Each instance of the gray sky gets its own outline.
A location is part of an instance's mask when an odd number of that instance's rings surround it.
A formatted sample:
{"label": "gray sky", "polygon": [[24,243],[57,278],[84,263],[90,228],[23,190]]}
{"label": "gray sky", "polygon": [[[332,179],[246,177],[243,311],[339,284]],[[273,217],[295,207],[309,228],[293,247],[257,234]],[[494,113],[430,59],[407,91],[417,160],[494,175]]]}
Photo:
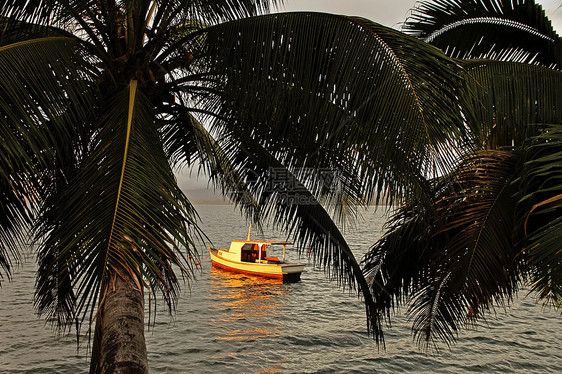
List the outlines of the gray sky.
{"label": "gray sky", "polygon": [[[415,5],[415,0],[284,0],[284,5],[278,11],[314,11],[338,14],[360,16],[390,27],[399,28],[399,23],[403,22],[409,15],[409,10]],[[204,175],[199,178],[195,178],[196,173],[189,173],[189,169],[186,169],[182,172],[177,173],[178,181],[180,185],[186,192],[189,198],[196,202],[200,203],[205,202],[222,201],[222,197],[214,198],[213,195],[200,190],[207,188],[207,179]],[[558,6],[562,5],[562,0],[539,0],[538,3],[542,5],[558,33],[562,34],[562,8],[557,10]]]}
{"label": "gray sky", "polygon": [[280,11],[315,11],[356,16],[360,16],[387,26],[396,28],[398,23],[403,21],[407,18],[409,9],[413,6],[415,0],[284,0],[285,6],[281,7]]}

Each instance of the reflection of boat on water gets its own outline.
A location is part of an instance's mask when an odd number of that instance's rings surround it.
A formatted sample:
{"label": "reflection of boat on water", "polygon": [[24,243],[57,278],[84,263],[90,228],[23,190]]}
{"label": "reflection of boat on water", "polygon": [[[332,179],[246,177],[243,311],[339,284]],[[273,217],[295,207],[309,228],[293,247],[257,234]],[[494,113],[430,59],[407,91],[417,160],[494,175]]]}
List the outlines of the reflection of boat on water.
{"label": "reflection of boat on water", "polygon": [[[285,261],[285,256],[286,246],[293,243],[282,241],[250,240],[250,231],[247,240],[233,240],[229,249],[218,249],[209,247],[211,260],[213,265],[229,271],[260,276],[270,278],[282,279],[285,282],[295,282],[300,280],[301,273],[304,271],[305,264],[295,263],[289,263]],[[277,257],[268,256],[268,250],[275,246],[283,246],[283,255],[281,260]]]}
{"label": "reflection of boat on water", "polygon": [[290,299],[291,288],[283,283],[281,279],[267,278],[228,271],[214,266],[210,273],[210,291],[207,296],[212,301],[214,308],[213,313],[209,316],[209,320],[214,329],[213,335],[216,340],[249,341],[269,337],[284,336],[284,318],[285,302]]}

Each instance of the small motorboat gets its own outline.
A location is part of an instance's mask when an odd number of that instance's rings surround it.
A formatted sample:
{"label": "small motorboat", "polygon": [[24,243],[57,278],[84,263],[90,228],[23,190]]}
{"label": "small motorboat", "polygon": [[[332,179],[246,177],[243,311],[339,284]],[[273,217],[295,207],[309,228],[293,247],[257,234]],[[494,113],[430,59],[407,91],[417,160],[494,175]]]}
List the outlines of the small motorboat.
{"label": "small motorboat", "polygon": [[[298,282],[306,265],[298,263],[286,263],[285,256],[286,247],[293,243],[284,241],[252,240],[250,238],[251,226],[246,240],[233,240],[230,245],[229,249],[212,248],[209,246],[210,255],[213,266],[221,268],[233,272],[256,275],[269,278],[281,279],[285,282]],[[269,255],[270,249],[276,246],[282,246],[283,250],[282,259],[275,257]]]}

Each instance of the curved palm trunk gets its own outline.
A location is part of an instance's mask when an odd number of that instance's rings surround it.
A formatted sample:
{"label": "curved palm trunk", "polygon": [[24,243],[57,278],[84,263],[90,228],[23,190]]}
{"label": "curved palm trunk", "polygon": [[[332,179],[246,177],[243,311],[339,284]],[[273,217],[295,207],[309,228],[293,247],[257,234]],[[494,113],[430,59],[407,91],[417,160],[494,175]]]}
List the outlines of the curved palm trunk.
{"label": "curved palm trunk", "polygon": [[102,293],[103,297],[99,315],[96,324],[96,328],[90,373],[117,373],[122,374],[131,373],[148,373],[148,362],[144,331],[144,294],[136,278],[124,270],[110,275],[111,282],[107,285]]}

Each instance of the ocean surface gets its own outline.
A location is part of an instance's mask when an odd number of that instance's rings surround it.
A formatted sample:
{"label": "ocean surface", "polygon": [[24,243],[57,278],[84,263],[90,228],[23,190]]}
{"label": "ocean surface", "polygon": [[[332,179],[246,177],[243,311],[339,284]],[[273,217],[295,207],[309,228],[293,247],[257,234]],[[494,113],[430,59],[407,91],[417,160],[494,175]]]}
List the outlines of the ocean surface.
{"label": "ocean surface", "polygon": [[[202,269],[193,283],[185,285],[174,316],[169,316],[161,304],[158,309],[155,323],[146,334],[151,373],[384,373],[407,372],[415,373],[456,372],[496,373],[501,372],[534,373],[562,372],[562,318],[559,312],[537,305],[533,296],[522,292],[509,309],[497,308],[497,315],[489,315],[488,324],[460,334],[457,343],[449,349],[443,344],[439,354],[422,353],[413,342],[409,323],[402,313],[397,315],[391,328],[386,330],[386,349],[379,348],[367,334],[364,307],[355,294],[342,289],[310,262],[299,283],[285,284],[250,276],[236,275],[212,268],[206,250],[202,249]],[[83,338],[78,351],[75,335],[59,335],[34,314],[32,303],[36,268],[31,254],[29,259],[15,271],[12,283],[4,281],[0,293],[0,373],[82,373],[88,370],[87,340]],[[234,208],[227,206],[198,206],[202,226],[215,247],[228,247],[231,239],[244,239],[247,234],[247,223]],[[380,236],[384,221],[382,212],[370,210],[364,214],[364,221],[343,231],[354,252],[360,255]],[[252,238],[285,239],[281,233],[268,230],[263,236],[253,230]],[[290,259],[300,260],[296,252],[287,252]]]}

